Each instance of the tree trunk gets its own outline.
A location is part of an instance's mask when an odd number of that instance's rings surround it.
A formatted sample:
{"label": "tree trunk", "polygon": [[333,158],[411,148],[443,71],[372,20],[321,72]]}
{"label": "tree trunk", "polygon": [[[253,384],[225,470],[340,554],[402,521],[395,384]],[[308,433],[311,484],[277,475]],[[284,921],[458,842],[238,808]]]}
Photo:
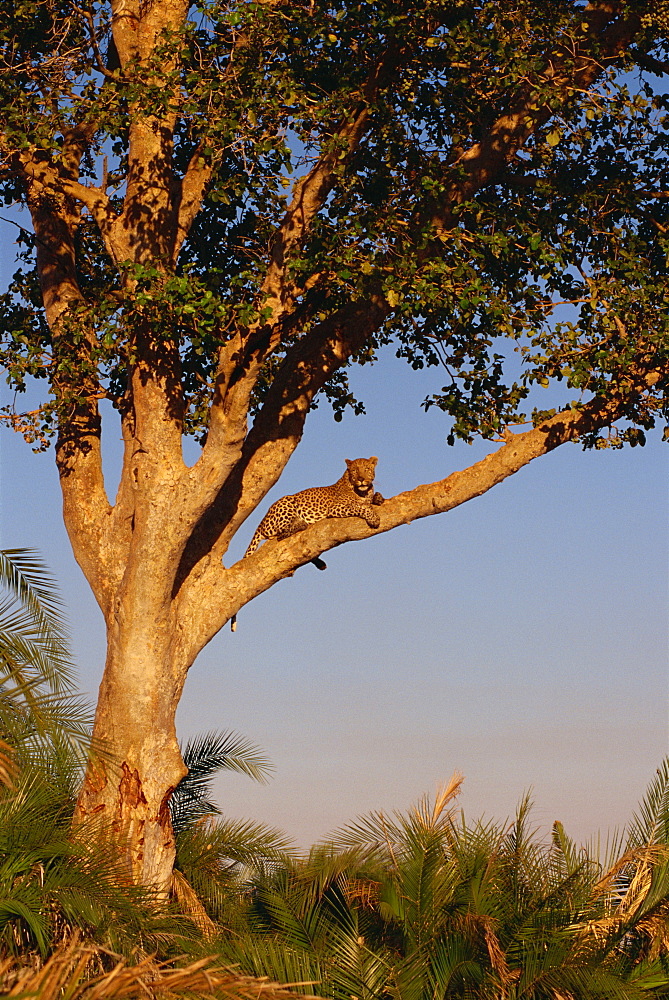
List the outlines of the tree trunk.
{"label": "tree trunk", "polygon": [[146,617],[138,607],[126,609],[122,607],[108,623],[108,648],[106,665],[99,693],[94,730],[94,744],[100,748],[89,765],[77,807],[75,823],[90,820],[100,824],[102,836],[111,836],[125,855],[132,881],[156,888],[161,893],[167,892],[175,855],[175,844],[169,812],[169,798],[186,771],[176,737],[175,716],[186,672],[175,665],[169,611]]}

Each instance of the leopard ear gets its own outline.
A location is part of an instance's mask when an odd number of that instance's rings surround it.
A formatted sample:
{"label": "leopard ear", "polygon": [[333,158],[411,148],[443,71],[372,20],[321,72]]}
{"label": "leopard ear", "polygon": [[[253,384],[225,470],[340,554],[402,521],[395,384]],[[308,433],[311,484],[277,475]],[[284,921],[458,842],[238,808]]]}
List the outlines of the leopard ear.
{"label": "leopard ear", "polygon": [[368,461],[374,465],[375,467],[379,459],[376,456],[372,456]]}
{"label": "leopard ear", "polygon": [[349,467],[349,470],[352,464],[353,464],[353,460],[344,459],[348,469]]}

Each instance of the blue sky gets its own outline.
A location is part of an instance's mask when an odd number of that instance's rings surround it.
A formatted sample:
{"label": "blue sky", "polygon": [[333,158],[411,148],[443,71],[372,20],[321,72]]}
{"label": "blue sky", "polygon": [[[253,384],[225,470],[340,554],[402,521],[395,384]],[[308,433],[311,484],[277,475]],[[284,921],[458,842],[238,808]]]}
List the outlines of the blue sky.
{"label": "blue sky", "polygon": [[[238,774],[219,777],[216,796],[226,813],[279,825],[304,846],[365,811],[403,809],[458,769],[466,778],[460,803],[470,817],[509,815],[526,789],[534,788],[535,822],[545,830],[557,818],[581,841],[626,821],[667,749],[669,706],[667,633],[669,529],[667,483],[669,448],[656,435],[645,448],[585,453],[571,444],[539,460],[487,494],[458,509],[328,553],[325,574],[308,565],[240,611],[238,632],[222,632],[203,652],[190,673],[178,718],[180,736],[216,729],[235,729],[262,746],[274,765],[274,778],[263,787]],[[444,415],[420,410],[421,399],[444,384],[439,370],[415,373],[391,354],[352,375],[369,412],[335,424],[325,403],[309,418],[305,439],[256,518],[245,524],[230,557],[239,558],[267,504],[281,495],[338,479],[346,458],[378,456],[377,486],[387,497],[471,464],[495,445],[447,446]],[[105,657],[102,619],[71,553],[60,515],[60,497],[52,453],[35,456],[16,434],[0,430],[2,457],[2,547],[35,546],[55,572],[67,604],[82,687],[94,699]],[[120,448],[118,427],[113,420],[104,437],[111,496]],[[3,223],[4,275],[11,272],[15,231]]]}

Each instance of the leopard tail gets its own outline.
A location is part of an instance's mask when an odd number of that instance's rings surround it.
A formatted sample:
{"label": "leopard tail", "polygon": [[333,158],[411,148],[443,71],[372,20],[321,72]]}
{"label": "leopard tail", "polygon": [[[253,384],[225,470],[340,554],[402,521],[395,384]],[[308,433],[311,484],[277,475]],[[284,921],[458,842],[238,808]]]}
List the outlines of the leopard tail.
{"label": "leopard tail", "polygon": [[255,532],[244,555],[244,559],[251,554],[256,551],[260,544],[264,540],[264,536],[261,532],[259,527]]}
{"label": "leopard tail", "polygon": [[[251,554],[256,551],[262,541],[263,541],[265,536],[261,533],[259,527],[254,534],[243,558]],[[232,632],[235,632],[237,628],[237,616],[235,613],[230,620],[230,627]]]}

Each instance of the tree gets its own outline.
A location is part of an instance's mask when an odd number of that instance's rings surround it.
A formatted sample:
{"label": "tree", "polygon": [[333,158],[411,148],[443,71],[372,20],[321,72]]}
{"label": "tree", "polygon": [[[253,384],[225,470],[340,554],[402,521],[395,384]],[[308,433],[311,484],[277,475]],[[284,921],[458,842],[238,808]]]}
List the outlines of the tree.
{"label": "tree", "polygon": [[90,740],[90,713],[74,691],[73,667],[58,596],[48,573],[33,551],[4,549],[0,553],[0,581],[3,589],[0,611],[0,815],[0,955],[19,954],[29,965],[46,956],[59,941],[73,933],[95,934],[99,944],[127,950],[136,949],[141,941],[153,951],[157,940],[156,930],[165,931],[165,918],[145,888],[129,885],[117,844],[103,846],[84,837],[71,837],[71,819]]}
{"label": "tree", "polygon": [[236,770],[262,781],[270,766],[259,748],[233,733],[210,733],[188,742],[182,753],[188,772],[170,799],[170,812],[179,850],[170,890],[176,904],[171,911],[146,887],[129,884],[123,852],[116,843],[100,843],[81,825],[72,837],[72,816],[90,742],[91,714],[74,690],[73,667],[57,592],[40,559],[30,550],[0,550],[0,582],[3,592],[0,602],[0,957],[15,953],[22,964],[32,965],[52,954],[64,940],[81,935],[100,948],[125,953],[162,953],[193,946],[194,928],[207,933],[215,926],[203,904],[219,919],[240,900],[240,869],[251,872],[285,857],[286,840],[277,832],[259,824],[212,819],[221,812],[211,800],[211,778],[221,769]]}
{"label": "tree", "polygon": [[[5,366],[15,388],[47,378],[52,396],[33,413],[5,409],[5,419],[40,447],[55,433],[65,521],[75,555],[106,619],[108,651],[94,728],[116,763],[92,762],[79,799],[78,820],[95,817],[125,845],[134,879],[166,888],[175,856],[168,802],[184,771],[173,720],[187,672],[200,650],[244,604],[330,547],[457,507],[568,440],[592,446],[637,444],[667,409],[666,262],[666,99],[656,81],[666,70],[666,3],[613,0],[496,3],[443,0],[364,3],[267,0],[244,4],[178,0],[74,4],[69,0],[15,1],[2,20],[2,182],[5,201],[28,205],[33,232],[22,231],[23,265],[2,301]],[[498,437],[502,446],[482,463],[386,501],[378,530],[355,518],[325,520],[225,567],[229,542],[280,476],[319,397],[327,397],[339,418],[346,407],[360,409],[345,380],[348,364],[370,362],[390,344],[414,367],[443,364],[448,384],[425,403],[445,410],[452,438]],[[108,501],[101,465],[101,398],[120,414],[124,444],[123,470],[115,503]],[[559,409],[534,409],[531,429],[513,433],[529,392],[562,381]],[[202,449],[192,467],[182,459],[182,435],[193,434]]]}

